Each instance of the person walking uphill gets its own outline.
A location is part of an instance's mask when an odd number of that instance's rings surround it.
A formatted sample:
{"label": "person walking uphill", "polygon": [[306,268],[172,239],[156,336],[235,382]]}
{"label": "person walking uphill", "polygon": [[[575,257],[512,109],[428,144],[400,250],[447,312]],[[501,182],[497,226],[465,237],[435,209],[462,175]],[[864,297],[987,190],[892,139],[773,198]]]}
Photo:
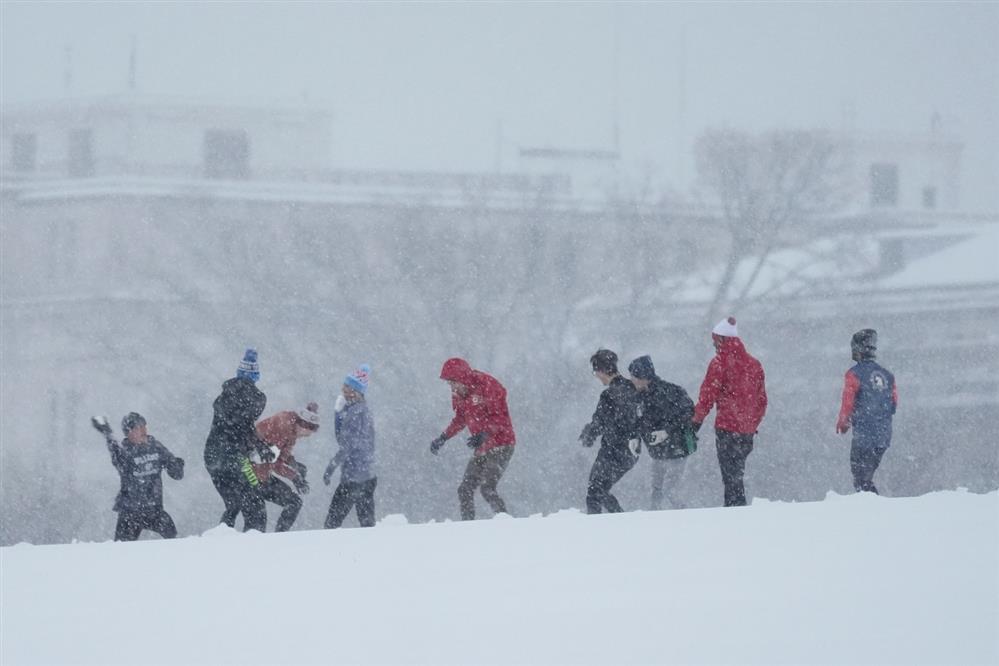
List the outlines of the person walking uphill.
{"label": "person walking uphill", "polygon": [[222,383],[222,391],[213,403],[214,417],[205,445],[204,458],[206,468],[225,505],[220,522],[234,528],[237,514],[244,513],[244,531],[252,529],[264,531],[266,527],[265,502],[258,491],[259,483],[249,459],[251,453],[256,452],[262,462],[274,461],[274,454],[256,435],[255,424],[266,406],[266,396],[255,384],[260,375],[256,349],[247,349],[234,377]]}
{"label": "person walking uphill", "polygon": [[717,453],[724,486],[724,506],[741,506],[746,504],[744,477],[746,461],[753,448],[755,434],[767,408],[764,370],[759,361],[747,352],[739,336],[735,317],[728,317],[717,324],[712,331],[712,340],[717,353],[709,364],[706,375],[702,383],[693,418],[693,427],[697,432],[712,407],[718,405],[715,423]]}
{"label": "person walking uphill", "polygon": [[452,392],[452,405],[455,415],[443,433],[431,442],[431,452],[437,454],[446,441],[467,427],[471,435],[466,443],[473,451],[458,489],[459,504],[462,520],[475,520],[474,494],[477,488],[495,513],[508,513],[505,503],[498,493],[497,486],[512,457],[516,440],[508,408],[506,390],[500,382],[487,373],[474,369],[462,358],[450,358],[442,366],[440,378],[448,382]]}
{"label": "person walking uphill", "polygon": [[872,329],[864,329],[854,334],[851,341],[852,358],[857,363],[846,372],[840,412],[836,427],[837,433],[844,434],[853,426],[853,435],[850,456],[851,469],[855,491],[879,493],[873,482],[873,476],[891,442],[893,417],[898,405],[897,386],[893,374],[874,361],[877,347],[877,332]]}
{"label": "person walking uphill", "polygon": [[694,403],[682,387],[665,381],[657,375],[652,359],[648,355],[635,358],[628,367],[631,380],[638,391],[640,406],[639,429],[652,462],[651,507],[654,511],[662,508],[664,493],[669,502],[670,508],[684,508],[676,490],[683,475],[687,458],[696,448],[696,437],[692,428]]}
{"label": "person walking uphill", "polygon": [[326,529],[338,528],[355,506],[360,527],[372,527],[375,523],[374,493],[378,480],[373,471],[375,448],[375,432],[373,419],[365,397],[369,385],[370,367],[364,363],[346,377],[337,400],[335,420],[335,435],[340,448],[335,456],[331,459],[323,477],[324,484],[329,485],[336,468],[341,467],[341,480],[333,495],[324,525]]}
{"label": "person walking uphill", "polygon": [[619,374],[617,367],[618,356],[612,351],[600,348],[590,359],[592,372],[606,388],[601,393],[597,407],[590,422],[584,428],[579,438],[585,447],[592,447],[597,438],[601,437],[601,444],[590,473],[586,497],[587,514],[600,514],[602,509],[610,514],[623,511],[619,501],[609,490],[637,463],[640,452],[638,409],[639,402],[635,386]]}
{"label": "person walking uphill", "polygon": [[[318,404],[311,402],[299,411],[282,411],[256,423],[257,436],[267,444],[275,447],[279,450],[275,462],[253,464],[253,470],[260,483],[259,492],[263,499],[281,506],[282,510],[275,527],[276,532],[288,531],[295,521],[302,505],[301,495],[308,494],[309,488],[306,478],[307,467],[293,457],[293,448],[299,439],[311,436],[319,427]],[[277,477],[288,478],[293,484],[297,493]]]}
{"label": "person walking uphill", "polygon": [[176,480],[182,479],[184,474],[184,460],[174,455],[162,444],[147,433],[146,419],[134,411],[123,418],[121,426],[125,437],[120,445],[113,437],[111,427],[105,418],[92,418],[92,425],[105,436],[112,463],[120,474],[121,486],[112,509],[118,513],[114,541],[135,541],[144,529],[153,531],[165,538],[176,538],[177,531],[172,517],[164,510],[161,473],[165,469],[170,477]]}

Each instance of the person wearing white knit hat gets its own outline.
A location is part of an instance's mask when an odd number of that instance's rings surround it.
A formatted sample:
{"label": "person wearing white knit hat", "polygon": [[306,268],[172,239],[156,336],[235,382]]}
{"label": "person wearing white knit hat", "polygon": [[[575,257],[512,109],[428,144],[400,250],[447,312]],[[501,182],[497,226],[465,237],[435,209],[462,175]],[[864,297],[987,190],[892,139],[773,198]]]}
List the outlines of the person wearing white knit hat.
{"label": "person wearing white knit hat", "polygon": [[724,484],[724,506],[738,506],[747,504],[743,479],[746,461],[753,448],[753,440],[767,407],[764,372],[761,363],[747,352],[739,336],[736,319],[732,315],[719,322],[712,331],[712,340],[717,353],[709,364],[694,411],[693,426],[697,431],[713,407],[717,406],[715,425],[717,454]]}
{"label": "person wearing white knit hat", "polygon": [[[317,402],[310,402],[298,409],[282,411],[257,423],[256,430],[258,437],[273,449],[277,459],[270,463],[256,463],[251,466],[259,481],[258,493],[265,500],[283,508],[274,528],[278,532],[288,531],[293,525],[302,506],[301,495],[309,493],[309,485],[306,479],[307,467],[295,459],[293,450],[297,442],[314,434],[319,428],[320,421]],[[292,481],[295,491],[277,477]]]}
{"label": "person wearing white knit hat", "polygon": [[719,322],[712,331],[712,334],[717,336],[738,338],[739,336],[736,321],[734,317],[727,317]]}

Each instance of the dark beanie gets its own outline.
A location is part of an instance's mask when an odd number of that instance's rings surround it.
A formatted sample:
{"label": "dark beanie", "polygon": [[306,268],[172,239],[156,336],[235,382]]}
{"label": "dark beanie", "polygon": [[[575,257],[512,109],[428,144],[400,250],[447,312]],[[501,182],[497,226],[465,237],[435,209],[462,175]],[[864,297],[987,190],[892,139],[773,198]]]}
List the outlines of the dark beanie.
{"label": "dark beanie", "polygon": [[121,424],[122,431],[127,435],[132,429],[141,425],[146,425],[146,421],[142,415],[135,412],[131,412],[124,417],[123,418]]}
{"label": "dark beanie", "polygon": [[873,329],[862,329],[854,334],[851,340],[851,350],[863,357],[873,358],[877,347],[877,332]]}
{"label": "dark beanie", "polygon": [[600,349],[591,357],[590,362],[593,370],[603,372],[606,374],[618,374],[617,365],[618,357],[615,352],[605,349]]}
{"label": "dark beanie", "polygon": [[630,364],[628,368],[630,375],[637,379],[647,380],[655,378],[656,374],[653,362],[649,355],[644,355],[633,360]]}

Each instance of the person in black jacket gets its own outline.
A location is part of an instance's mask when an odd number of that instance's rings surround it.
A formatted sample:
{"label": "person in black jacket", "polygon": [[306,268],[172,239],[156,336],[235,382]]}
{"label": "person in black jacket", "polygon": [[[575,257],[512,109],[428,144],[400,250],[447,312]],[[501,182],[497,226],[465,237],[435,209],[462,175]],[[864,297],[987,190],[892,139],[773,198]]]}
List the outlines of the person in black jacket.
{"label": "person in black jacket", "polygon": [[104,418],[92,420],[93,426],[105,436],[112,463],[120,475],[121,486],[112,509],[118,513],[114,541],[135,541],[143,529],[154,531],[164,538],[176,538],[177,532],[173,519],[163,508],[163,496],[161,475],[164,468],[170,477],[176,480],[183,479],[184,463],[183,459],[173,455],[165,446],[147,433],[146,420],[139,413],[131,412],[123,418],[121,425],[125,438],[120,444],[114,439],[110,426]]}
{"label": "person in black jacket", "polygon": [[214,415],[211,429],[205,444],[204,457],[206,468],[225,505],[220,522],[234,528],[237,514],[243,512],[244,530],[256,529],[262,532],[266,529],[266,511],[264,500],[258,491],[260,484],[251,466],[251,455],[255,462],[272,462],[275,455],[257,435],[255,425],[266,405],[266,395],[254,384],[260,377],[256,349],[248,348],[234,378],[224,381],[221,394],[213,402]]}
{"label": "person in black jacket", "polygon": [[645,355],[632,361],[628,369],[633,383],[638,391],[641,408],[639,427],[641,437],[652,460],[651,495],[651,510],[662,509],[664,492],[671,508],[684,508],[676,492],[682,477],[687,457],[696,447],[696,437],[691,426],[694,409],[693,401],[682,387],[665,381],[657,375],[651,356]]}
{"label": "person in black jacket", "polygon": [[640,452],[640,443],[638,439],[638,399],[635,386],[619,374],[617,368],[618,357],[612,350],[600,349],[590,359],[593,373],[606,387],[602,392],[592,419],[584,428],[579,438],[584,446],[591,447],[599,436],[602,442],[590,472],[586,500],[587,514],[598,514],[603,510],[609,513],[622,512],[622,507],[610,490],[635,464]]}

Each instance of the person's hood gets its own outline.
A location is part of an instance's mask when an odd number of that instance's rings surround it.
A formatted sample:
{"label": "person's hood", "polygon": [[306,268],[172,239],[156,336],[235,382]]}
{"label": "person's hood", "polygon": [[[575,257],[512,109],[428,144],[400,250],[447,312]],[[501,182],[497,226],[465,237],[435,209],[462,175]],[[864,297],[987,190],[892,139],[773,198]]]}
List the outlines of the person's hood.
{"label": "person's hood", "polygon": [[473,370],[466,360],[459,358],[451,358],[444,362],[439,378],[449,381],[455,381],[467,386],[472,384]]}
{"label": "person's hood", "polygon": [[731,356],[746,355],[747,352],[740,338],[714,335],[713,337],[721,343],[716,353],[720,356]]}

